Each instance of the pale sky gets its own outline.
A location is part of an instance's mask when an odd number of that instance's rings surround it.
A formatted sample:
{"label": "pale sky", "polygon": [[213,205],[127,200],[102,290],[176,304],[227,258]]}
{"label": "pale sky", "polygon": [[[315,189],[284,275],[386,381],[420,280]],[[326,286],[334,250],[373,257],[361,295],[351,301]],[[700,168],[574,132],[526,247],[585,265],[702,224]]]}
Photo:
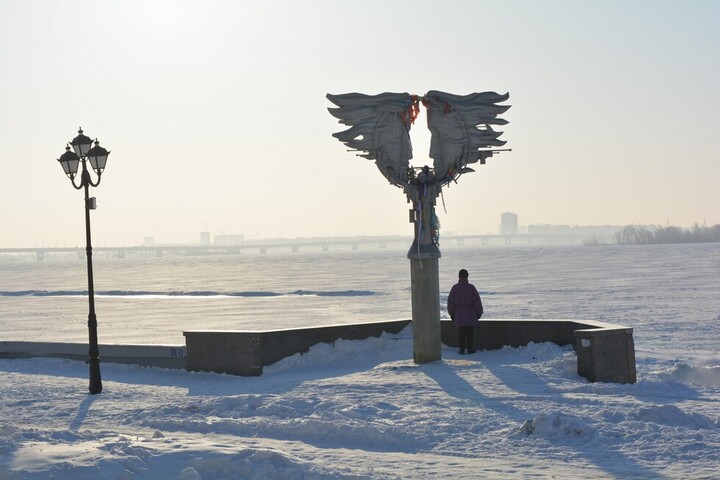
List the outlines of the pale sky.
{"label": "pale sky", "polygon": [[[521,226],[537,223],[595,225],[720,223],[720,139],[717,116],[720,111],[720,1],[450,1],[264,1],[162,0],[156,1],[0,0],[0,137],[3,147],[0,195],[0,243],[1,247],[84,245],[83,193],[74,190],[56,160],[80,127],[112,152],[101,185],[92,191],[99,207],[91,214],[94,245],[134,245],[153,235],[158,242],[199,242],[199,232],[246,235],[246,239],[301,236],[412,235],[404,193],[388,184],[372,162],[355,156],[330,134],[344,129],[328,112],[326,94],[443,91],[456,94],[491,91],[511,93],[503,138],[514,151],[494,157],[443,192],[447,214],[439,201],[438,214],[445,234],[496,233],[502,212],[517,212]],[[411,129],[415,167],[430,163],[425,113]]]}

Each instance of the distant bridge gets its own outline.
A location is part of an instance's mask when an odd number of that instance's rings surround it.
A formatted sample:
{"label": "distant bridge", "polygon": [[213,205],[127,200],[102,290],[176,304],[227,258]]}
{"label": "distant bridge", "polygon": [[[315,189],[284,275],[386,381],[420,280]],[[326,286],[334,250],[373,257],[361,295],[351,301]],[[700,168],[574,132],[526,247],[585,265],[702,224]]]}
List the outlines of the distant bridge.
{"label": "distant bridge", "polygon": [[[319,248],[326,252],[332,247],[348,247],[355,251],[362,245],[374,245],[380,248],[386,248],[389,243],[411,245],[411,238],[397,236],[399,237],[363,237],[340,239],[318,239],[270,240],[262,242],[245,242],[234,245],[201,245],[197,244],[187,245],[164,244],[156,245],[132,246],[93,247],[93,253],[110,253],[122,259],[129,254],[164,256],[166,254],[191,255],[234,255],[249,251],[253,252],[266,253],[270,250],[289,250],[297,253],[300,249]],[[20,248],[0,248],[0,254],[35,254],[40,261],[48,254],[59,253],[75,253],[82,258],[86,253],[86,247],[22,247]]]}
{"label": "distant bridge", "polygon": [[[264,254],[271,250],[281,250],[297,252],[301,249],[320,249],[324,251],[340,248],[349,248],[356,251],[361,246],[374,246],[384,250],[390,244],[410,247],[412,238],[402,236],[372,237],[324,238],[283,240],[251,241],[235,245],[161,245],[93,247],[93,253],[106,252],[123,259],[126,255],[153,255],[160,257],[166,254],[189,255],[236,255],[245,252],[258,252]],[[586,234],[515,234],[511,235],[488,234],[484,235],[449,235],[441,238],[441,245],[461,245],[471,244],[478,245],[501,244],[568,243],[580,244],[590,239],[602,242],[611,241],[610,237],[590,236]],[[0,248],[0,254],[35,254],[38,260],[44,260],[46,255],[56,253],[75,253],[81,258],[85,256],[86,251],[85,247],[21,247],[19,248]]]}

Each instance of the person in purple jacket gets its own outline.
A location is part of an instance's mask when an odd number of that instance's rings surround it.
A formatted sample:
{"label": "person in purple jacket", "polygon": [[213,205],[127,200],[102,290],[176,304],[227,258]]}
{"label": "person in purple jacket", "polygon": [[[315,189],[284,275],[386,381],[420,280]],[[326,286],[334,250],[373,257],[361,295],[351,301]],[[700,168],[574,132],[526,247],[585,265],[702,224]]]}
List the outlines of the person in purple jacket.
{"label": "person in purple jacket", "polygon": [[459,278],[457,283],[452,287],[448,297],[447,306],[447,310],[454,324],[458,328],[459,336],[459,353],[463,356],[466,352],[471,354],[475,352],[473,344],[474,334],[474,329],[483,313],[483,308],[480,296],[475,286],[468,281],[469,274],[467,270],[461,269],[458,274]]}

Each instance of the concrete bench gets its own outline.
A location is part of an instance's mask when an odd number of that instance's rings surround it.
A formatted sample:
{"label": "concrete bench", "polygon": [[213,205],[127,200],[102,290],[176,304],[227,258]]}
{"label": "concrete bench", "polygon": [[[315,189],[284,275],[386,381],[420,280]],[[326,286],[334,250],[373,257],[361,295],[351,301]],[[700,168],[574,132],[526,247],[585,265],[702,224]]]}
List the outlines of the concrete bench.
{"label": "concrete bench", "polygon": [[[542,320],[482,319],[475,331],[474,344],[478,350],[486,350],[499,349],[506,345],[514,347],[524,346],[530,343],[552,342],[558,345],[572,345],[577,355],[577,373],[592,382],[636,383],[636,371],[635,354],[632,328],[591,320]],[[441,337],[444,344],[454,347],[458,346],[457,330],[450,320],[442,320],[441,325]]]}

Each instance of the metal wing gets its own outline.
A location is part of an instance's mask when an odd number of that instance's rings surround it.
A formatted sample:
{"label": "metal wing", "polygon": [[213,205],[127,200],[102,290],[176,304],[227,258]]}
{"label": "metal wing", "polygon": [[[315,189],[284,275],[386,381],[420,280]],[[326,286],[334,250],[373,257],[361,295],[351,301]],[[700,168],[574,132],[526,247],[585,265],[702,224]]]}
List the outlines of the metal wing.
{"label": "metal wing", "polygon": [[335,95],[329,94],[325,96],[339,108],[328,108],[329,112],[343,124],[351,128],[332,134],[352,150],[359,151],[359,156],[375,161],[377,167],[390,183],[400,187],[407,185],[408,177],[409,161],[412,157],[412,149],[409,133],[411,123],[410,116],[414,103],[413,96],[407,93],[383,93],[375,96],[356,93]]}
{"label": "metal wing", "polygon": [[422,101],[428,110],[428,126],[432,134],[430,155],[433,159],[435,178],[442,182],[454,178],[458,175],[473,170],[466,168],[468,164],[478,162],[485,163],[485,159],[493,155],[487,148],[503,146],[506,142],[499,139],[503,132],[493,130],[492,125],[503,125],[509,122],[497,116],[508,110],[511,106],[498,104],[509,99],[509,94],[498,94],[494,92],[473,93],[464,96],[429,90]]}

